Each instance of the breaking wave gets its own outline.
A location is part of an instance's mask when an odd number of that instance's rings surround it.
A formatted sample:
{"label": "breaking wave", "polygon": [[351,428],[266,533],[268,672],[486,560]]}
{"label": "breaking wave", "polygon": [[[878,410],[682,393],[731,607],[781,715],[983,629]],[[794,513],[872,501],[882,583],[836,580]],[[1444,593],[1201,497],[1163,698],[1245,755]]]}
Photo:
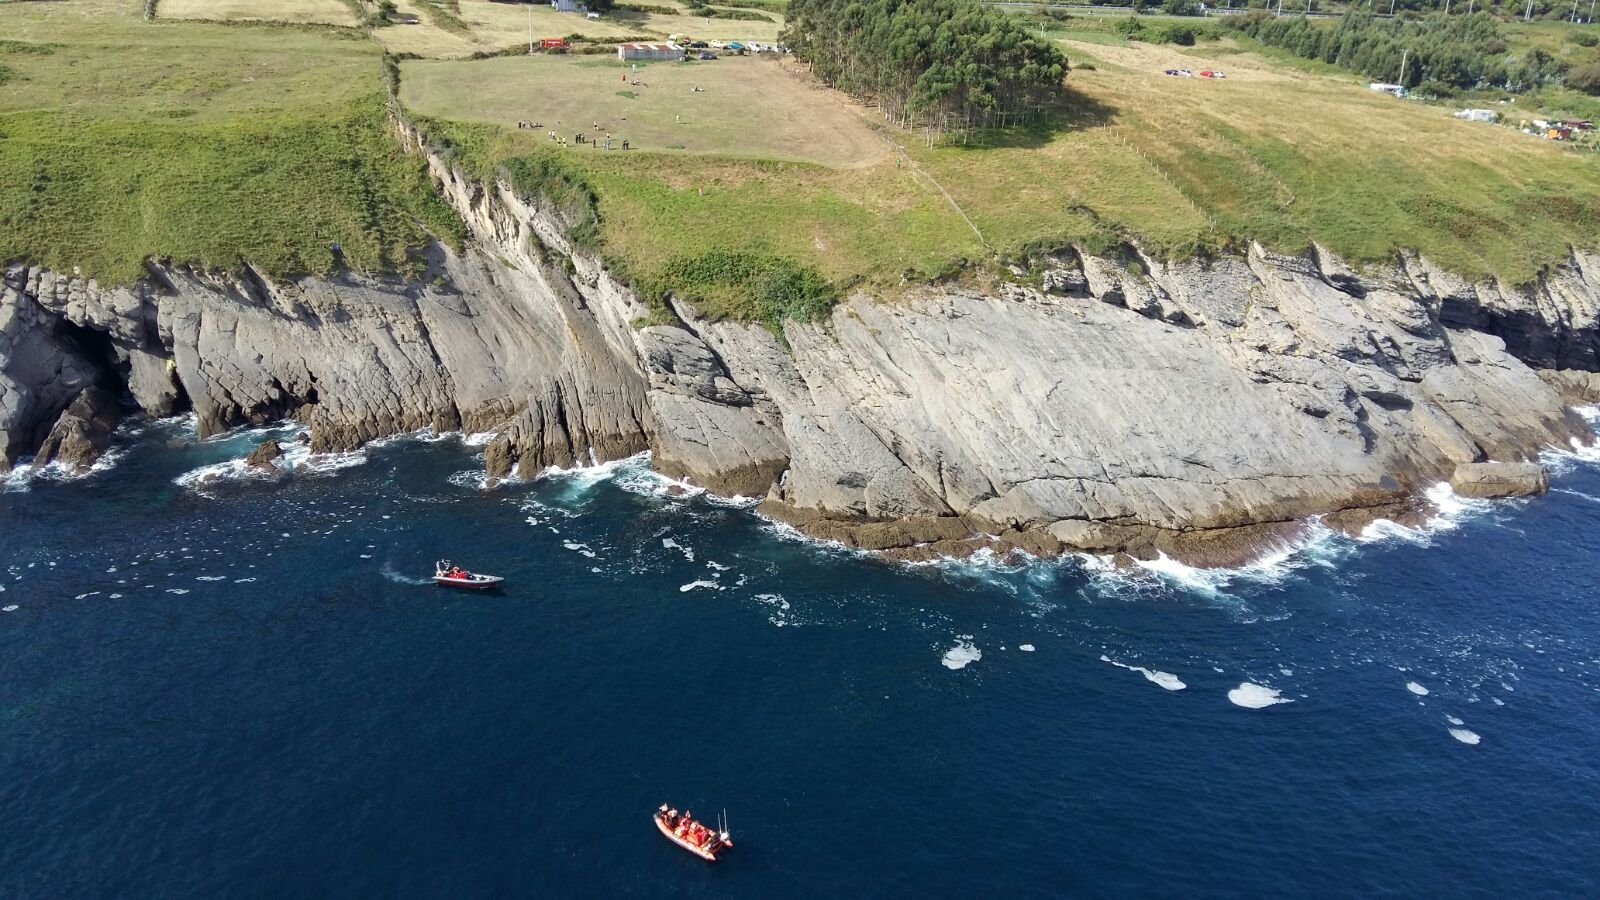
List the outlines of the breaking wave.
{"label": "breaking wave", "polygon": [[28,491],[34,483],[46,481],[73,481],[91,478],[109,471],[126,455],[126,447],[114,446],[101,455],[90,467],[81,472],[73,471],[57,460],[43,466],[35,466],[31,462],[19,463],[0,483],[0,493]]}
{"label": "breaking wave", "polygon": [[[344,469],[365,464],[370,460],[365,450],[318,454],[311,451],[309,444],[277,437],[282,445],[282,456],[277,459],[278,472],[266,471],[247,464],[245,455],[194,468],[176,477],[173,483],[205,496],[208,488],[222,483],[277,479],[289,475],[328,475]],[[247,444],[251,450],[261,441],[284,433],[289,429],[280,426],[232,433],[226,436],[228,440]]]}

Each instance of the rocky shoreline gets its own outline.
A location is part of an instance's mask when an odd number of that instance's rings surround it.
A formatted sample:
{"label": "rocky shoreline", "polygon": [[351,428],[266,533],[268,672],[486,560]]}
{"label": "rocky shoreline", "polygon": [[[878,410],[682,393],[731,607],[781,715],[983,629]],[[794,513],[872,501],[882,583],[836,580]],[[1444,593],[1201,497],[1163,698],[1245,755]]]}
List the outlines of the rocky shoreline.
{"label": "rocky shoreline", "polygon": [[[852,295],[822,323],[786,323],[783,344],[762,327],[704,320],[677,303],[677,324],[635,327],[648,309],[594,257],[569,244],[560,214],[502,184],[480,185],[430,154],[439,188],[466,220],[473,240],[464,251],[429,247],[426,274],[413,280],[358,275],[272,280],[250,269],[222,275],[154,261],[138,285],[106,289],[82,277],[11,265],[0,294],[0,471],[26,456],[84,469],[105,449],[123,395],[152,416],[192,409],[202,435],[291,417],[308,425],[313,451],[349,450],[373,439],[426,427],[497,434],[485,451],[488,478],[651,451],[657,469],[717,492],[765,498],[759,511],[809,534],[907,560],[985,549],[1050,556],[1073,550],[1233,566],[1295,538],[1313,515],[1337,530],[1358,531],[1374,518],[1418,516],[1420,490],[1449,479],[1464,496],[1526,495],[1545,489],[1538,449],[1595,437],[1568,405],[1600,398],[1600,255],[1576,254],[1528,289],[1467,283],[1410,256],[1381,271],[1358,272],[1319,249],[1293,257],[1254,247],[1236,257],[1167,263],[1127,246],[1109,258],[1066,247],[987,287],[926,287],[892,301]],[[402,132],[419,153],[429,150],[421,134]]]}

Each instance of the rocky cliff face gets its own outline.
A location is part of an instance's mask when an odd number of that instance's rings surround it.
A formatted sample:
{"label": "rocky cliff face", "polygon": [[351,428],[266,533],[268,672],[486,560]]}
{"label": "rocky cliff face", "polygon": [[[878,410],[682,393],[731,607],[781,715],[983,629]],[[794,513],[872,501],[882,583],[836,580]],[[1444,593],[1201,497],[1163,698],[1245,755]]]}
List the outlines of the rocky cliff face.
{"label": "rocky cliff face", "polygon": [[0,467],[46,446],[53,430],[72,438],[76,466],[106,420],[92,389],[126,385],[135,403],[155,415],[192,407],[204,433],[291,416],[309,424],[315,450],[335,450],[422,426],[498,433],[485,454],[491,477],[652,450],[656,467],[721,492],[767,497],[763,509],[812,533],[910,557],[999,545],[1049,554],[1065,546],[1228,563],[1293,530],[1306,516],[1355,509],[1336,518],[1349,525],[1398,509],[1419,487],[1449,477],[1459,463],[1529,459],[1542,445],[1593,436],[1564,403],[1600,394],[1600,257],[1578,255],[1527,290],[1464,283],[1412,258],[1380,273],[1355,273],[1325,252],[1286,257],[1255,248],[1245,257],[1165,264],[1127,248],[1119,260],[1068,250],[1038,261],[1037,276],[982,289],[929,288],[893,302],[852,296],[824,322],[786,325],[787,349],[762,327],[704,321],[679,304],[680,325],[633,326],[647,310],[594,258],[568,243],[560,214],[501,185],[480,185],[431,157],[440,188],[468,222],[474,241],[463,253],[432,247],[423,278],[268,279],[249,270],[231,277],[160,264],[135,288],[102,290],[91,281],[18,266],[7,270],[0,300]]}

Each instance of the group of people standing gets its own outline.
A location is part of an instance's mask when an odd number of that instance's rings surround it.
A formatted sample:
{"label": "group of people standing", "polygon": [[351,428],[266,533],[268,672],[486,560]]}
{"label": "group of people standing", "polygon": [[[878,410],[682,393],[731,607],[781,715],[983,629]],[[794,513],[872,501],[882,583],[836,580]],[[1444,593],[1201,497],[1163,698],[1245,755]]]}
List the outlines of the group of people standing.
{"label": "group of people standing", "polygon": [[691,812],[686,810],[680,815],[676,809],[670,809],[664,803],[658,811],[674,835],[699,847],[704,847],[716,838],[716,834],[705,826],[693,820]]}

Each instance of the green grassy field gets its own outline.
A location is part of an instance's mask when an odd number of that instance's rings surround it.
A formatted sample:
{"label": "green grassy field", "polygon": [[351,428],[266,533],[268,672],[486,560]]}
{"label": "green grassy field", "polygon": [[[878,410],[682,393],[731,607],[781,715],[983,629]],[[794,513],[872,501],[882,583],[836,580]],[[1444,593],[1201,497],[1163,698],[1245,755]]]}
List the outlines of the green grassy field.
{"label": "green grassy field", "polygon": [[[1600,235],[1600,161],[1511,131],[1452,119],[1447,111],[1370,92],[1354,76],[1283,64],[1233,42],[1208,42],[1199,47],[1070,43],[1071,54],[1094,64],[1072,73],[1074,105],[1042,129],[985,135],[967,144],[925,145],[920,136],[885,128],[857,108],[858,123],[898,142],[903,150],[871,161],[813,157],[820,165],[783,167],[749,158],[777,156],[763,128],[719,133],[710,158],[660,153],[609,154],[551,147],[537,135],[474,130],[475,155],[488,164],[524,153],[562,156],[599,194],[607,252],[632,271],[647,277],[679,256],[722,247],[782,254],[842,281],[869,283],[883,290],[994,255],[1010,258],[1053,243],[1080,242],[1095,248],[1129,238],[1157,254],[1180,256],[1236,248],[1253,239],[1290,252],[1316,241],[1359,263],[1391,260],[1401,249],[1417,250],[1463,275],[1526,282],[1574,245],[1593,247]],[[527,62],[495,60],[492,68],[481,62],[407,64],[407,100],[429,99],[418,111],[481,123],[507,122],[521,105],[490,114],[498,100],[482,85]],[[719,108],[730,121],[795,90],[838,104],[832,94],[789,82],[751,83],[736,103]],[[1225,80],[1177,78],[1161,74],[1166,67],[1227,70]],[[547,59],[541,79],[583,63]],[[506,77],[512,99],[544,96]],[[982,243],[934,184],[941,185],[983,236]],[[707,95],[711,107],[734,95]]]}
{"label": "green grassy field", "polygon": [[[1075,46],[1074,52],[1097,59],[1096,69],[1075,71],[1070,80],[1090,111],[1046,139],[1011,147],[911,149],[950,190],[999,250],[1011,249],[1040,235],[1078,231],[1086,209],[1100,221],[1173,253],[1219,248],[1252,238],[1286,250],[1315,240],[1358,262],[1390,260],[1399,249],[1414,249],[1463,274],[1525,281],[1572,245],[1594,246],[1600,235],[1600,160],[1505,129],[1454,120],[1446,109],[1404,102],[1365,89],[1353,76],[1333,77],[1288,67],[1234,47]],[[1170,67],[1226,70],[1226,80],[1175,78],[1161,73]]]}
{"label": "green grassy field", "polygon": [[386,125],[379,49],[357,31],[145,22],[115,6],[68,3],[0,5],[0,61],[11,73],[0,102],[0,257],[31,260],[113,281],[133,280],[149,255],[231,269],[246,259],[272,273],[325,271],[337,264],[331,246],[340,244],[346,264],[365,269],[398,269],[431,232],[453,240],[461,226],[431,188],[420,163],[402,152]]}
{"label": "green grassy field", "polygon": [[[403,104],[480,176],[507,170],[530,190],[552,189],[592,211],[583,235],[640,286],[692,288],[711,313],[770,320],[774,309],[809,309],[817,295],[807,273],[883,292],[1072,241],[1099,248],[1132,239],[1153,253],[1178,256],[1237,248],[1250,239],[1292,252],[1315,240],[1359,263],[1388,261],[1400,250],[1417,250],[1463,275],[1526,282],[1572,247],[1600,245],[1600,158],[1370,92],[1351,74],[1260,52],[1248,42],[1208,40],[1193,49],[1108,38],[1062,42],[1079,66],[1070,77],[1071,103],[1041,126],[932,145],[809,81],[792,63],[747,59],[624,68],[609,57],[583,55],[408,61],[401,66]],[[142,20],[137,0],[65,0],[0,6],[0,253],[117,281],[135,278],[148,255],[229,268],[246,259],[275,274],[326,271],[342,261],[361,269],[400,269],[430,234],[454,240],[462,227],[386,127],[379,42],[424,26],[359,29]],[[637,148],[626,153],[553,145],[544,132],[592,131],[593,122]],[[460,17],[474,28],[507,10],[527,16],[527,7],[459,0]],[[1169,78],[1167,67],[1227,69],[1227,80]],[[1110,33],[1073,22],[1051,35]],[[520,120],[544,122],[539,131],[517,130]]]}
{"label": "green grassy field", "polygon": [[[840,284],[862,282],[889,290],[906,278],[923,281],[947,271],[954,259],[982,260],[984,249],[935,189],[910,169],[892,163],[846,170],[794,162],[643,152],[624,154],[557,149],[536,135],[491,126],[434,120],[424,124],[432,139],[452,146],[470,172],[481,177],[493,177],[498,167],[562,170],[597,198],[599,246],[614,268],[641,284],[658,283],[674,262],[725,250],[794,260]],[[737,314],[740,298],[730,289],[705,295],[702,308],[712,314]],[[542,193],[542,184],[521,180],[522,189]]]}

